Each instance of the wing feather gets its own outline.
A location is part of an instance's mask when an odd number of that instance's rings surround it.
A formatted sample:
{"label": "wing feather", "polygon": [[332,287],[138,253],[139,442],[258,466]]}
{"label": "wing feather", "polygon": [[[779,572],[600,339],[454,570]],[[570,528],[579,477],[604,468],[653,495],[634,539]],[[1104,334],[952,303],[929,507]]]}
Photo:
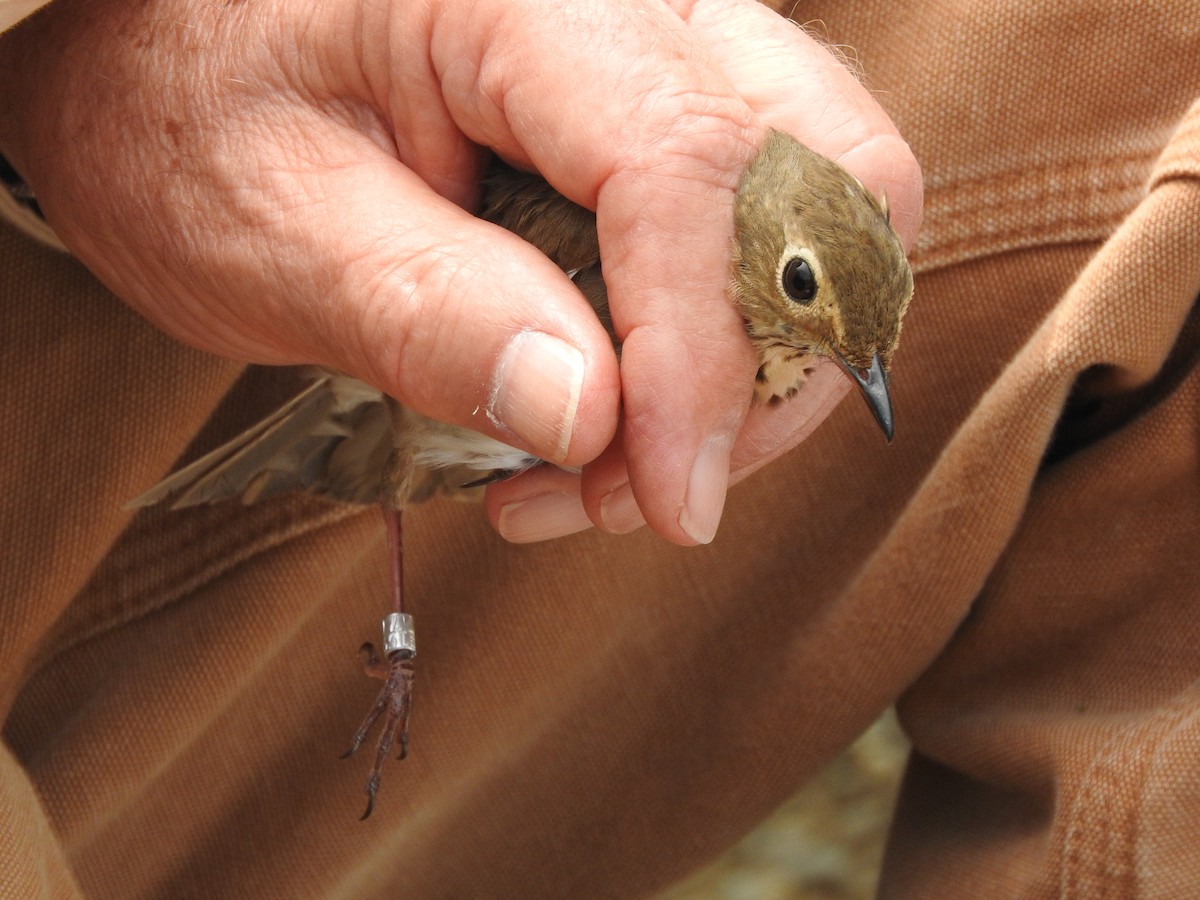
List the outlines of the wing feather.
{"label": "wing feather", "polygon": [[323,493],[348,502],[376,503],[380,495],[380,473],[391,449],[391,419],[383,394],[348,376],[322,373],[305,389],[267,417],[223,445],[175,473],[129,503],[130,507],[150,506],[168,499],[173,509],[237,497],[248,503],[283,492],[299,490]]}

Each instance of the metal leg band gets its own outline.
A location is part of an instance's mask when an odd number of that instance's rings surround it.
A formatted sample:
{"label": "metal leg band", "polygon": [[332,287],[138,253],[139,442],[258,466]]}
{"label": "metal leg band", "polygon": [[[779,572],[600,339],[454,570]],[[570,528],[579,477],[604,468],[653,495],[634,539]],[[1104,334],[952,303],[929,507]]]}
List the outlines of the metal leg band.
{"label": "metal leg band", "polygon": [[397,651],[407,650],[409,657],[414,657],[416,649],[412,615],[405,613],[390,613],[382,620],[383,644],[384,655],[388,656]]}

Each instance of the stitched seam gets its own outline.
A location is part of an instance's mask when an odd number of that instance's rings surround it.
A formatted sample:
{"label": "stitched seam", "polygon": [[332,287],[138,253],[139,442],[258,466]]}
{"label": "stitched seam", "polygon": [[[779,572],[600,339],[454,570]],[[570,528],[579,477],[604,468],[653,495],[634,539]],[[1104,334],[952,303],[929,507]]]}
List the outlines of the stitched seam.
{"label": "stitched seam", "polygon": [[1108,217],[1083,220],[1066,219],[1041,226],[981,232],[951,241],[940,242],[933,250],[923,250],[918,257],[914,254],[913,267],[915,271],[926,272],[971,259],[980,258],[1011,250],[1032,247],[1043,247],[1055,244],[1072,244],[1086,241],[1101,242],[1125,219],[1125,213]]}
{"label": "stitched seam", "polygon": [[965,188],[981,188],[999,182],[1021,182],[1033,176],[1042,176],[1054,174],[1073,174],[1083,171],[1094,173],[1110,170],[1117,171],[1132,167],[1139,168],[1144,178],[1148,177],[1151,164],[1156,159],[1162,148],[1107,156],[1101,160],[1085,157],[1065,161],[1061,160],[1039,164],[1031,163],[1016,169],[963,178],[939,178],[935,175],[926,182],[926,188],[936,191],[944,190],[959,193]]}
{"label": "stitched seam", "polygon": [[[98,635],[173,604],[209,584],[236,567],[290,541],[362,513],[363,507],[326,503],[308,498],[287,498],[292,502],[273,503],[250,509],[233,503],[215,523],[199,522],[187,512],[157,511],[155,515],[137,519],[111,552],[107,564],[97,571],[80,595],[107,598],[90,609],[86,603],[73,605],[89,609],[80,617],[64,616],[43,643],[43,650],[31,663],[31,670],[39,669],[48,659]],[[194,557],[186,566],[162,568],[156,561],[178,555]],[[146,541],[146,533],[167,531],[166,539]],[[201,555],[196,559],[196,544],[201,544]]]}
{"label": "stitched seam", "polygon": [[[1142,804],[1148,772],[1162,745],[1186,721],[1195,715],[1190,694],[1186,691],[1147,723],[1120,729],[1095,756],[1068,805],[1064,818],[1064,837],[1060,860],[1059,893],[1063,897],[1094,898],[1099,886],[1106,896],[1133,897],[1137,884],[1135,850],[1138,843]],[[1105,840],[1099,852],[1082,848],[1087,838],[1098,834]],[[1114,797],[1121,806],[1113,810]]]}
{"label": "stitched seam", "polygon": [[[1024,169],[958,180],[931,181],[926,198],[931,220],[953,223],[936,234],[925,233],[911,257],[915,271],[922,272],[1023,247],[1104,239],[1144,196],[1156,153],[1146,152],[1110,158],[1104,161],[1045,164]],[[1074,206],[1064,211],[1055,201],[1065,196],[1075,197]],[[989,214],[996,210],[1004,211],[1002,222]]]}

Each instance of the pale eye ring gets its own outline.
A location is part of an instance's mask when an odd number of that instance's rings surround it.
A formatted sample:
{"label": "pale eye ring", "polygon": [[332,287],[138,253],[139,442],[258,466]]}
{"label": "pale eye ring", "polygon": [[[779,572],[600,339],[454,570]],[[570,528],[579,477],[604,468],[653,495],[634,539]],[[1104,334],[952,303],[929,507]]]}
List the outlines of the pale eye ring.
{"label": "pale eye ring", "polygon": [[798,304],[807,304],[812,302],[816,296],[818,289],[817,279],[810,264],[803,257],[795,256],[788,260],[782,269],[781,278],[781,285],[784,292],[789,299]]}

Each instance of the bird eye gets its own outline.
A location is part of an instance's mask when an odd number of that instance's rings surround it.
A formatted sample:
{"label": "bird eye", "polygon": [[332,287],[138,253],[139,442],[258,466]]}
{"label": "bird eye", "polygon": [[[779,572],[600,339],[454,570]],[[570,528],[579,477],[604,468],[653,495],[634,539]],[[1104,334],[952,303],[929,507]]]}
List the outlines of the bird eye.
{"label": "bird eye", "polygon": [[817,292],[818,287],[816,278],[809,263],[801,257],[794,257],[785,264],[782,273],[782,287],[788,298],[797,303],[806,304],[813,300]]}

